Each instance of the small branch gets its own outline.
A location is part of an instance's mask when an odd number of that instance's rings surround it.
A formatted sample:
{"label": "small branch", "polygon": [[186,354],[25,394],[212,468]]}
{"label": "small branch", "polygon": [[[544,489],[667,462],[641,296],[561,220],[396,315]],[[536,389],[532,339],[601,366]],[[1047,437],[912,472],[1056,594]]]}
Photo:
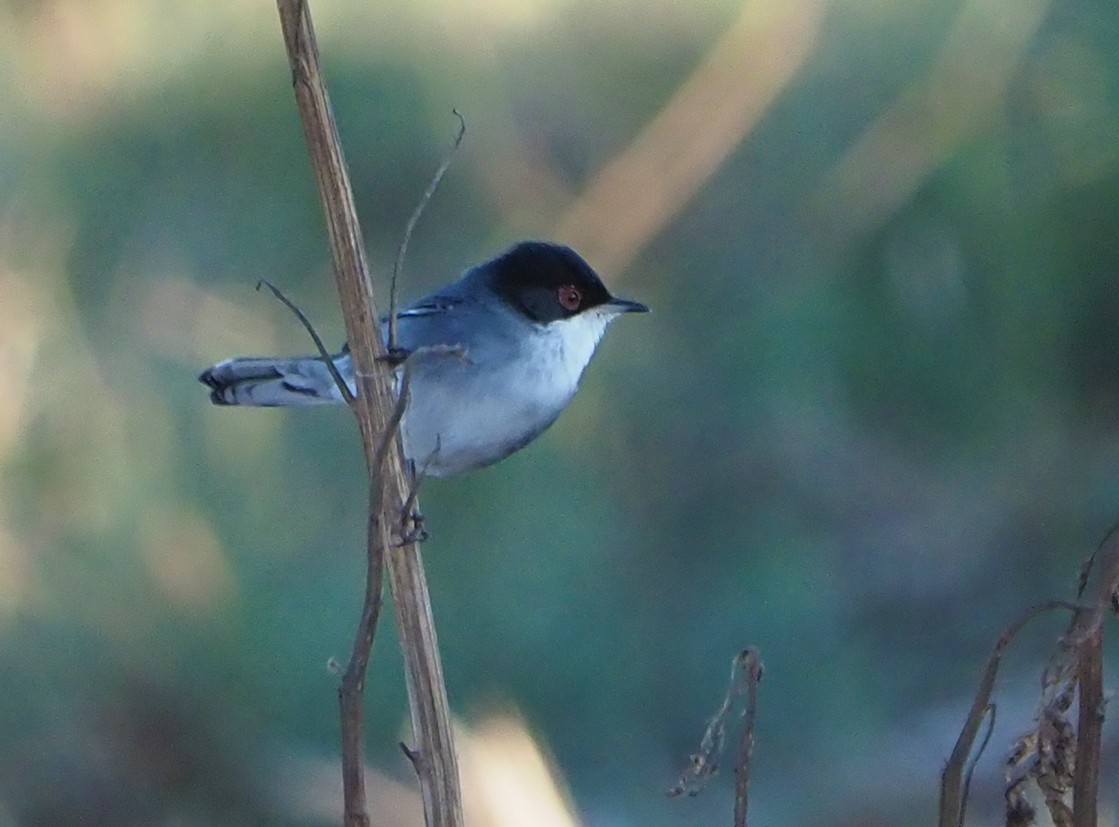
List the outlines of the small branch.
{"label": "small branch", "polygon": [[[1060,608],[1072,611],[1070,623],[1042,674],[1042,698],[1035,726],[1014,740],[1005,765],[1006,783],[1004,789],[1006,824],[1036,824],[1037,811],[1030,794],[1031,781],[1041,793],[1051,821],[1059,827],[1097,827],[1097,803],[1103,711],[1102,658],[1102,621],[1115,606],[1119,579],[1119,531],[1113,528],[1078,571],[1077,598],[1082,599],[1095,572],[1096,584],[1092,601],[1080,604],[1055,601],[1034,608],[1006,629],[995,646],[967,719],[943,775],[939,815],[939,827],[961,827],[974,760],[961,789],[960,779],[975,737],[986,712],[1002,653],[1025,623],[1045,611]],[[1079,702],[1077,727],[1070,721],[1068,713],[1077,698]]]}
{"label": "small branch", "polygon": [[339,683],[338,696],[341,721],[344,823],[348,827],[369,827],[365,804],[363,747],[364,717],[364,683],[383,600],[383,579],[385,552],[382,533],[378,526],[383,510],[382,474],[386,455],[399,430],[409,396],[409,374],[405,370],[396,404],[377,445],[371,469],[371,480],[367,510],[367,568],[364,600],[349,661]]}
{"label": "small branch", "polygon": [[353,405],[354,397],[348,386],[335,365],[332,354],[328,351],[317,331],[303,311],[287,297],[282,290],[266,279],[262,279],[257,282],[256,289],[260,290],[261,286],[266,286],[278,300],[288,307],[302,324],[312,339],[319,353],[343,399],[347,405]]}
{"label": "small branch", "polygon": [[1011,642],[1025,625],[1041,614],[1058,609],[1077,611],[1078,605],[1063,601],[1051,601],[1031,608],[1002,632],[990,656],[977,692],[963,727],[942,775],[938,822],[939,827],[960,827],[965,806],[963,780],[968,759],[990,702],[990,698],[1003,654]]}
{"label": "small branch", "polygon": [[406,759],[408,760],[418,778],[422,775],[420,767],[421,757],[418,752],[412,749],[405,743],[402,740],[398,745]]}
{"label": "small branch", "polygon": [[[1082,563],[1078,575],[1078,584],[1077,595],[1078,599],[1082,597],[1087,587],[1091,573],[1098,557],[1108,551],[1112,546],[1114,541],[1119,534],[1119,525],[1114,525],[1106,533],[1090,556]],[[1112,565],[1116,562],[1112,560]]]}
{"label": "small branch", "polygon": [[997,708],[995,704],[991,702],[985,710],[985,717],[988,725],[982,740],[968,764],[964,777],[960,810],[959,825],[964,824],[971,785],[975,770],[981,757],[987,749],[995,727]]}
{"label": "small branch", "polygon": [[1093,563],[1098,573],[1094,605],[1077,613],[1065,640],[1074,662],[1079,705],[1075,762],[1076,771],[1073,781],[1073,801],[1072,824],[1076,827],[1096,827],[1098,820],[1098,791],[1104,702],[1102,668],[1102,626],[1104,618],[1114,608],[1119,581],[1119,530],[1113,526],[1082,568],[1079,583],[1080,594],[1085,591]]}
{"label": "small branch", "polygon": [[735,774],[736,779],[734,827],[747,827],[748,790],[756,719],[758,684],[762,675],[762,667],[756,647],[749,647],[739,655],[738,659],[745,673],[747,698],[744,716],[744,722]]}
{"label": "small branch", "polygon": [[[369,548],[365,597],[349,662],[341,678],[338,689],[338,697],[341,726],[344,821],[345,827],[368,827],[369,819],[366,810],[363,737],[364,729],[364,681],[375,633],[383,603],[383,582],[384,548]],[[371,544],[378,534],[370,524],[368,535]],[[373,508],[369,510],[370,519],[375,519]]]}
{"label": "small branch", "polygon": [[383,510],[383,500],[380,483],[386,459],[396,440],[410,397],[410,385],[411,379],[410,370],[405,366],[402,370],[398,391],[398,395],[385,428],[379,436],[374,450],[370,468],[372,481],[370,507]]}
{"label": "small branch", "polygon": [[733,660],[727,692],[721,705],[709,722],[701,741],[699,752],[691,756],[691,764],[681,775],[675,786],[667,792],[670,797],[697,795],[717,772],[725,740],[726,723],[735,700],[745,692],[746,698],[743,713],[743,729],[739,744],[736,768],[734,826],[745,827],[747,815],[748,789],[755,730],[757,702],[757,688],[763,672],[757,648],[750,646],[738,653]]}
{"label": "small branch", "polygon": [[732,672],[727,692],[720,707],[709,721],[701,741],[699,751],[690,757],[690,765],[680,776],[675,786],[668,790],[667,795],[672,798],[682,795],[695,796],[705,787],[707,783],[718,771],[720,759],[725,739],[725,726],[730,707],[737,694],[738,676],[738,661],[737,656],[732,665]]}
{"label": "small branch", "polygon": [[440,165],[409,219],[399,246],[390,281],[389,329],[387,346],[390,353],[397,349],[397,287],[399,275],[402,272],[408,246],[417,224],[425,209],[450,166],[464,138],[466,127],[464,118],[455,108],[452,113],[459,119],[459,128],[451,148]]}
{"label": "small branch", "polygon": [[[1098,822],[1098,792],[1101,731],[1103,719],[1102,656],[1102,623],[1114,606],[1119,580],[1119,537],[1113,528],[1079,570],[1078,596],[1083,598],[1094,573],[1096,583],[1091,602],[1077,607],[1057,650],[1042,673],[1042,703],[1035,727],[1017,738],[1008,761],[1006,795],[1008,823],[1032,823],[1036,809],[1026,796],[1030,780],[1036,784],[1052,822],[1059,827],[1094,827]],[[1069,710],[1079,700],[1077,726],[1070,719]]]}

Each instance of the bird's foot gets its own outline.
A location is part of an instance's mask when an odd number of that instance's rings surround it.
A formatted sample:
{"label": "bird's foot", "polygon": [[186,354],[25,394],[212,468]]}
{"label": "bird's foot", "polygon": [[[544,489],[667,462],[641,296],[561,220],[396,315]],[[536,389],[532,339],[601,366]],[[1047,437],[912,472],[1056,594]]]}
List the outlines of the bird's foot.
{"label": "bird's foot", "polygon": [[399,346],[392,346],[387,349],[385,354],[377,357],[378,361],[382,361],[392,367],[397,367],[405,362],[411,354],[412,351]]}
{"label": "bird's foot", "polygon": [[425,527],[423,515],[418,509],[413,507],[402,512],[400,546],[427,541],[429,534]]}

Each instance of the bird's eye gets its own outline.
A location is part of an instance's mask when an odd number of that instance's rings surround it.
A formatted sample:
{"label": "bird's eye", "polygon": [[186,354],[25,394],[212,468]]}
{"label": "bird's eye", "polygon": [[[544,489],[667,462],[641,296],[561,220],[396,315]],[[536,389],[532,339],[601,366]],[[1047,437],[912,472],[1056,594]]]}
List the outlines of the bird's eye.
{"label": "bird's eye", "polygon": [[560,304],[564,309],[570,312],[576,311],[580,307],[582,299],[582,294],[580,290],[573,285],[564,285],[558,288],[557,297]]}

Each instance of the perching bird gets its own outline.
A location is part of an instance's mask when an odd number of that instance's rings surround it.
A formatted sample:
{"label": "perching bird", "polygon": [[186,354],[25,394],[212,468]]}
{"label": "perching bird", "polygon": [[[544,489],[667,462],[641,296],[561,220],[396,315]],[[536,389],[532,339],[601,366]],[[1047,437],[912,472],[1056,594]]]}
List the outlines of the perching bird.
{"label": "perching bird", "polygon": [[[571,248],[546,242],[521,242],[491,261],[468,269],[459,280],[401,309],[397,315],[398,347],[409,354],[410,395],[402,426],[406,456],[433,476],[449,476],[488,466],[525,446],[550,426],[573,398],[581,376],[608,324],[623,312],[648,312],[644,304],[612,296],[593,269]],[[225,360],[204,371],[198,378],[212,389],[211,400],[217,405],[294,406],[340,403],[344,400],[325,363],[318,357],[281,358],[241,357]],[[353,367],[347,347],[332,360],[353,392]],[[387,337],[387,319],[381,323]]]}

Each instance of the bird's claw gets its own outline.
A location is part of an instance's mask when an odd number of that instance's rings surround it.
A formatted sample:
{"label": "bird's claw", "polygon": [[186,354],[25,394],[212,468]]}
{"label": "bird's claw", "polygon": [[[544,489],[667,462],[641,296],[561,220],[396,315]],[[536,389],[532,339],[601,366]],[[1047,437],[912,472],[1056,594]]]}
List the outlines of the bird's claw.
{"label": "bird's claw", "polygon": [[424,525],[424,518],[418,509],[412,509],[402,515],[400,546],[423,542],[428,539],[429,534]]}

